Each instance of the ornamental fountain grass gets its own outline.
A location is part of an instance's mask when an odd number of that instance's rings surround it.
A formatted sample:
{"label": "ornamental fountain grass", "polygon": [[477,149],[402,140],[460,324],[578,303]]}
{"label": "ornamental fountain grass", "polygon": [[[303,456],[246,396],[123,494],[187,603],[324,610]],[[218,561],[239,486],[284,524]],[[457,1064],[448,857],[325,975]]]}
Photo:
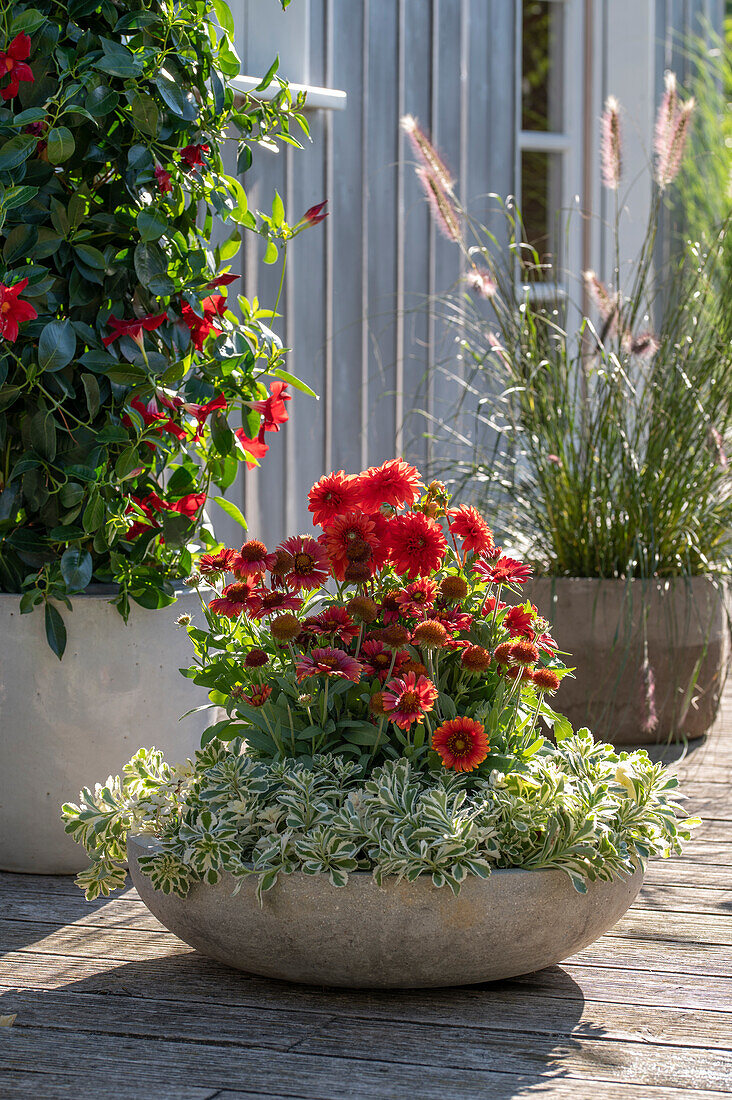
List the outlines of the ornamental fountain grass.
{"label": "ornamental fountain grass", "polygon": [[[167,707],[188,646],[176,631],[172,607],[198,552],[218,546],[205,505],[244,520],[224,495],[243,461],[255,465],[284,420],[289,375],[281,343],[269,326],[272,313],[242,296],[232,306],[233,264],[245,230],[260,236],[267,263],[276,262],[291,238],[323,214],[318,209],[289,226],[278,195],[269,214],[249,211],[242,180],[260,143],[297,142],[291,131],[308,126],[284,84],[269,102],[247,95],[236,99],[227,81],[241,68],[232,44],[234,21],[223,0],[173,6],[153,0],[95,4],[39,0],[5,5],[0,40],[0,627],[3,643],[0,703],[0,868],[51,873],[78,869],[78,854],[60,828],[55,805],[98,772],[120,768],[134,746],[139,722],[158,716],[160,745],[192,752],[201,728],[178,725],[179,709]],[[223,142],[237,157],[236,175],[227,174]],[[210,241],[215,218],[224,227],[215,248]],[[188,610],[198,599],[188,592],[178,610]],[[173,680],[158,658],[167,650]],[[261,86],[274,81],[274,66]]]}
{"label": "ornamental fountain grass", "polygon": [[[448,171],[414,118],[403,120],[437,225],[461,252],[466,285],[440,303],[453,350],[444,368],[458,398],[435,432],[439,464],[462,495],[491,512],[503,539],[531,562],[537,574],[526,593],[553,622],[560,646],[574,651],[580,676],[563,693],[565,709],[576,725],[586,723],[616,745],[698,737],[707,731],[716,715],[727,670],[730,631],[724,596],[732,567],[732,484],[726,450],[732,437],[732,299],[728,291],[729,217],[707,233],[703,244],[685,241],[663,262],[661,229],[694,116],[694,102],[680,96],[673,74],[667,72],[665,92],[658,111],[648,223],[634,255],[624,258],[621,243],[628,194],[622,177],[624,120],[618,100],[609,97],[602,119],[602,178],[611,215],[600,231],[607,237],[608,272],[567,271],[560,256],[538,253],[512,200],[499,203],[503,229],[496,237],[461,207]],[[568,217],[562,240],[571,240],[579,219]],[[562,212],[549,211],[549,220],[564,221]]]}
{"label": "ornamental fountain grass", "polygon": [[418,471],[400,459],[357,475],[327,474],[310,490],[309,505],[318,534],[289,537],[272,551],[256,539],[202,557],[194,582],[201,593],[206,627],[186,624],[196,657],[187,674],[227,716],[209,728],[194,759],[170,765],[156,749],[140,750],[117,779],[82,791],[79,805],[64,805],[65,829],[87,849],[93,863],[77,880],[90,899],[124,886],[126,858],[141,899],[169,928],[200,951],[251,972],[319,984],[405,987],[479,982],[529,971],[556,962],[591,942],[621,916],[639,890],[647,857],[677,852],[695,822],[680,816],[675,777],[642,752],[617,754],[554,711],[554,697],[572,672],[558,652],[548,624],[528,602],[512,602],[531,575],[527,565],[500,552],[483,517],[471,506],[452,508],[444,484],[422,485]]}

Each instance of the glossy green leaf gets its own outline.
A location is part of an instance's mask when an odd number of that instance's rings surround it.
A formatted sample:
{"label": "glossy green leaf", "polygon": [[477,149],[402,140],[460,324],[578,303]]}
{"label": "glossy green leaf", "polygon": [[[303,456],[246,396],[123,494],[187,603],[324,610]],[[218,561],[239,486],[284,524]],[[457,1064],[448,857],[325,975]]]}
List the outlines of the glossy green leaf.
{"label": "glossy green leaf", "polygon": [[229,516],[233,519],[242,527],[246,530],[248,526],[245,517],[239,508],[231,501],[222,496],[216,496],[213,499],[223,510]]}
{"label": "glossy green leaf", "polygon": [[53,321],[45,326],[39,338],[38,351],[38,359],[41,370],[51,372],[59,371],[70,362],[76,349],[76,336],[70,321]]}
{"label": "glossy green leaf", "polygon": [[45,630],[48,643],[52,650],[59,659],[63,657],[67,642],[67,634],[65,625],[62,617],[59,612],[50,602],[45,601]]}
{"label": "glossy green leaf", "polygon": [[75,140],[70,130],[65,126],[60,126],[50,130],[47,137],[47,154],[49,162],[54,165],[58,165],[69,159],[75,151]]}
{"label": "glossy green leaf", "polygon": [[93,567],[91,554],[86,550],[75,548],[69,548],[63,553],[60,563],[61,572],[67,588],[71,592],[83,591],[88,585],[92,576]]}

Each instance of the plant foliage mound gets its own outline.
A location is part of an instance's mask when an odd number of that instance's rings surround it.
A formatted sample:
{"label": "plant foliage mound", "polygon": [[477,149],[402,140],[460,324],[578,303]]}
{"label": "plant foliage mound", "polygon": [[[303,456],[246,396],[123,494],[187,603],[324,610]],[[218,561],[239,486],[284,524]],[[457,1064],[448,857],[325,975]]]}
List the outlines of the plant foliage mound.
{"label": "plant foliage mound", "polygon": [[201,557],[199,568],[205,627],[185,621],[196,656],[188,675],[209,692],[210,705],[224,708],[227,716],[209,728],[193,761],[172,767],[154,750],[141,749],[120,777],[81,794],[80,804],[63,807],[67,831],[87,847],[93,865],[78,878],[90,898],[123,885],[126,837],[133,832],[157,836],[161,850],[140,862],[158,889],[185,894],[193,882],[216,883],[222,874],[259,876],[260,897],[283,873],[326,873],[335,886],[345,886],[350,871],[372,871],[377,878],[430,876],[435,886],[458,890],[466,875],[487,876],[494,867],[561,868],[581,891],[589,880],[630,873],[650,856],[679,850],[694,821],[680,819],[675,778],[641,752],[617,754],[582,729],[577,734],[552,705],[568,669],[544,621],[529,602],[512,601],[531,574],[527,565],[500,552],[484,519],[473,507],[452,508],[444,484],[422,485],[418,471],[399,459],[355,476],[338,472],[321,478],[308,495],[318,535],[292,536],[271,551],[257,539]]}
{"label": "plant foliage mound", "polygon": [[[22,612],[44,604],[49,641],[60,656],[66,632],[57,605],[95,581],[117,584],[119,610],[127,616],[131,599],[152,609],[173,601],[173,581],[190,573],[193,549],[216,545],[202,512],[210,489],[222,492],[234,481],[239,459],[253,464],[266,453],[265,432],[280,428],[290,375],[284,370],[282,345],[269,326],[273,312],[240,295],[236,315],[226,297],[237,276],[229,271],[245,230],[262,235],[265,262],[274,264],[290,237],[319,218],[310,212],[291,228],[277,194],[270,214],[250,212],[241,180],[259,143],[297,143],[290,127],[308,128],[284,83],[269,103],[250,96],[236,97],[227,80],[239,73],[231,14],[222,0],[173,5],[153,0],[112,4],[109,0],[40,1],[5,8],[0,45],[0,590],[22,593]],[[275,65],[260,88],[275,80]],[[272,394],[261,380],[273,375]],[[209,243],[217,223],[219,244]],[[269,415],[276,399],[281,415]]]}

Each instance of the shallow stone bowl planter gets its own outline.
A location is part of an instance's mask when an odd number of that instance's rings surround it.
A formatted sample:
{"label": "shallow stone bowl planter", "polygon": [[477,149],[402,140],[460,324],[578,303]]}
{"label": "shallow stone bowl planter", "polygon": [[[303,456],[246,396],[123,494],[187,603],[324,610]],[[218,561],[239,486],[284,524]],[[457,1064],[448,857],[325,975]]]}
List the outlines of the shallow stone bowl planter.
{"label": "shallow stone bowl planter", "polygon": [[256,899],[256,877],[245,879],[239,893],[234,895],[235,880],[227,874],[214,886],[196,883],[185,898],[157,891],[139,869],[138,857],[160,850],[156,840],[143,835],[128,839],[128,857],[132,880],[143,902],[169,930],[201,953],[239,969],[264,976],[309,984],[363,988],[409,988],[454,986],[492,981],[530,972],[555,964],[585,947],[614,925],[630,906],[643,883],[640,869],[632,877],[588,884],[587,894],[577,893],[564,871],[495,870],[488,879],[467,878],[456,898],[447,886],[437,890],[426,877],[412,883],[392,881],[379,888],[369,872],[351,874],[346,888],[333,887],[325,875],[309,876],[299,872],[281,877],[273,889],[265,893],[262,907]]}

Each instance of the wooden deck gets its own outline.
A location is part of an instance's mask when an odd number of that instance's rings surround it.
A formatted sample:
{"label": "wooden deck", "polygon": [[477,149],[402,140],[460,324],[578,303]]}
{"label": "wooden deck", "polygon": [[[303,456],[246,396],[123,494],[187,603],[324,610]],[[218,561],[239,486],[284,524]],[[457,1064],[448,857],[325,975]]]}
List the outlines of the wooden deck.
{"label": "wooden deck", "polygon": [[611,933],[564,964],[518,980],[455,990],[396,993],[349,992],[296,987],[238,974],[195,954],[161,927],[129,888],[116,900],[87,904],[69,878],[0,875],[0,1015],[18,1013],[14,1026],[0,1028],[0,1099],[7,1100],[108,1097],[122,1100],[242,1100],[246,1097],[393,1100],[508,1098],[535,1094],[575,1100],[708,1100],[732,1092],[732,695],[728,695],[726,712],[713,735],[679,764],[691,808],[705,820],[683,860],[653,863],[637,904]]}

